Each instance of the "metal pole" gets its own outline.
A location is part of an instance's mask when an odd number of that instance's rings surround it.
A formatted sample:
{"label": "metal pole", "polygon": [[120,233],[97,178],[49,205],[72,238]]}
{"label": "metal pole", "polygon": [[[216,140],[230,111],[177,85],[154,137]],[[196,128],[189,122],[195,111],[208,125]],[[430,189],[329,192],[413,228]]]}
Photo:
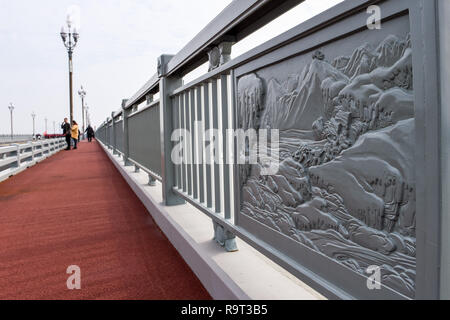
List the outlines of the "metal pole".
{"label": "metal pole", "polygon": [[13,109],[10,110],[11,118],[11,140],[13,140]]}
{"label": "metal pole", "polygon": [[131,164],[129,160],[130,153],[129,152],[129,119],[128,119],[130,112],[131,114],[132,107],[128,108],[129,109],[125,108],[128,100],[124,99],[122,101],[122,109],[123,123],[122,121],[123,129],[123,157],[125,166],[130,166]]}
{"label": "metal pole", "polygon": [[36,115],[35,113],[31,113],[33,114],[31,115],[33,120],[33,140],[35,136],[35,119]]}
{"label": "metal pole", "polygon": [[173,131],[173,102],[169,95],[175,90],[173,89],[180,87],[182,83],[182,79],[179,77],[167,77],[165,73],[167,63],[173,57],[168,55],[159,56],[158,63],[161,67],[159,71],[160,80],[159,84],[160,94],[160,123],[161,145],[162,182],[163,203],[167,206],[177,205],[185,203],[185,201],[173,192],[175,171],[173,163],[171,159],[170,154],[172,147],[171,135]]}
{"label": "metal pole", "polygon": [[48,124],[48,119],[47,118],[43,119],[45,120],[45,130],[48,135],[48,131],[47,133],[48,130],[48,127],[47,122]]}
{"label": "metal pole", "polygon": [[85,110],[84,101],[84,97],[82,97],[82,131],[84,135],[85,129]]}
{"label": "metal pole", "polygon": [[70,125],[72,125],[73,121],[73,70],[72,57],[72,53],[73,52],[69,51],[69,83],[70,101]]}
{"label": "metal pole", "polygon": [[13,140],[13,135],[14,137],[13,130],[13,113],[14,107],[12,103],[10,103],[10,105],[8,107],[10,111],[11,128],[11,140]]}
{"label": "metal pole", "polygon": [[86,114],[86,120],[88,125],[91,125],[90,117],[90,113],[89,111],[90,109],[88,105],[85,106]]}
{"label": "metal pole", "polygon": [[68,27],[68,33],[66,33],[63,26],[60,34],[64,44],[68,51],[69,63],[69,80],[70,102],[70,125],[73,121],[73,63],[72,59],[73,51],[77,44],[79,39],[79,35],[74,27],[72,32],[72,26],[70,21],[68,19],[67,23]]}
{"label": "metal pole", "polygon": [[78,92],[79,95],[82,101],[82,132],[83,138],[86,128],[86,120],[88,107],[87,106],[84,99],[86,95],[86,91],[84,89],[82,85],[81,88]]}

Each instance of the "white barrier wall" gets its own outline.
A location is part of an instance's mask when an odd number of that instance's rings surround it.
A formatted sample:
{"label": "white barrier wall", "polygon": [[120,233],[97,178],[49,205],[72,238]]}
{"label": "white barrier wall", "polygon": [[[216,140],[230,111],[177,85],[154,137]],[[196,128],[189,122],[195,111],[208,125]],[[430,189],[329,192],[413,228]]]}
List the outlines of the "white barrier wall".
{"label": "white barrier wall", "polygon": [[57,153],[65,147],[65,138],[57,138],[59,139],[44,140],[35,142],[31,142],[19,144],[15,144],[0,147],[0,183],[10,177],[19,173],[47,158]]}

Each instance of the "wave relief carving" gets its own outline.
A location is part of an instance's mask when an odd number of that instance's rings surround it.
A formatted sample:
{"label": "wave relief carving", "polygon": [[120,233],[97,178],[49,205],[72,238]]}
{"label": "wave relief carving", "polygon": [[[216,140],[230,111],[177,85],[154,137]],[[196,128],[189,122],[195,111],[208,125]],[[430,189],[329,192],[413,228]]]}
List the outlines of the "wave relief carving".
{"label": "wave relief carving", "polygon": [[349,56],[338,57],[329,63],[322,52],[316,52],[310,64],[306,66],[301,74],[291,75],[282,83],[274,79],[261,79],[255,74],[240,77],[238,84],[238,104],[241,121],[247,127],[280,129],[280,150],[281,163],[279,173],[273,176],[260,176],[261,165],[248,166],[241,170],[241,212],[364,275],[369,265],[381,266],[382,283],[410,297],[414,297],[416,260],[415,215],[415,166],[414,155],[415,133],[411,43],[409,36],[403,39],[390,35],[373,50],[367,45],[360,46]]}

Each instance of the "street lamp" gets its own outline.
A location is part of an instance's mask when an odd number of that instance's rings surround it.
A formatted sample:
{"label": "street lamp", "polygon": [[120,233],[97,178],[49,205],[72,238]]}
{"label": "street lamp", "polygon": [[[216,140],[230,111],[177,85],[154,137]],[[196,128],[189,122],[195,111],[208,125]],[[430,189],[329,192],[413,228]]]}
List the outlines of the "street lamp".
{"label": "street lamp", "polygon": [[53,134],[56,135],[56,123],[57,122],[53,121],[53,127],[54,131],[53,129]]}
{"label": "street lamp", "polygon": [[86,117],[87,123],[90,127],[91,122],[90,124],[90,119],[89,106],[87,105],[85,106],[86,112]]}
{"label": "street lamp", "polygon": [[35,137],[35,121],[36,115],[34,112],[31,114],[33,121],[33,140]]}
{"label": "street lamp", "polygon": [[10,111],[11,127],[11,140],[13,140],[13,111],[15,108],[11,102],[9,106],[8,107],[8,108]]}
{"label": "street lamp", "polygon": [[86,91],[82,88],[84,87],[82,85],[81,88],[78,92],[79,95],[82,101],[82,130],[83,134],[85,130],[85,110],[84,99],[86,95]]}
{"label": "street lamp", "polygon": [[73,117],[73,90],[72,86],[73,80],[72,81],[73,70],[72,57],[74,49],[77,44],[79,39],[79,35],[75,27],[72,30],[72,21],[69,15],[67,18],[67,31],[63,26],[60,34],[63,42],[68,52],[69,62],[69,81],[70,103],[70,122],[72,125]]}
{"label": "street lamp", "polygon": [[47,118],[43,119],[45,120],[45,131],[47,135],[49,133],[47,132],[48,130],[48,125],[47,127],[48,119]]}

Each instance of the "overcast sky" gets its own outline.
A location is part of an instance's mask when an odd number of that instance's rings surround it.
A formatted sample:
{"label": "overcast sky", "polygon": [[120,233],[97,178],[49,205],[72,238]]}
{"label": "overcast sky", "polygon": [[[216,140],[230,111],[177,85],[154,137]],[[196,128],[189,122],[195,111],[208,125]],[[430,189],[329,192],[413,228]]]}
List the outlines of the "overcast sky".
{"label": "overcast sky", "polygon": [[[74,55],[74,117],[81,124],[81,102],[77,93],[82,84],[87,92],[86,102],[89,106],[93,124],[98,125],[114,110],[118,110],[122,99],[131,97],[155,72],[157,57],[163,53],[175,54],[232,1],[230,0],[40,0],[0,0],[0,134],[10,133],[9,102],[14,103],[14,133],[32,133],[32,112],[36,112],[36,131],[42,133],[45,129],[44,118],[48,118],[48,131],[53,133],[53,120],[57,127],[68,114],[68,71],[67,54],[58,33],[65,22],[68,9],[74,6],[80,8],[80,40]],[[342,0],[311,0],[289,12],[233,48],[233,56],[239,55],[256,45],[264,42]]]}

